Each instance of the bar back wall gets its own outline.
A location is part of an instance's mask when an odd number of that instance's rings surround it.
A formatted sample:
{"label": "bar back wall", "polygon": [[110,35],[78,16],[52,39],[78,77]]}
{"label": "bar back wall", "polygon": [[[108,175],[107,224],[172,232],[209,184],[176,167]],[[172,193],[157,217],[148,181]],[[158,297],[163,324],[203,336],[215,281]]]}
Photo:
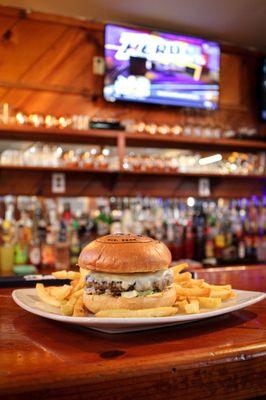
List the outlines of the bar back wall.
{"label": "bar back wall", "polygon": [[[28,113],[85,114],[93,116],[124,118],[151,121],[157,123],[176,123],[180,117],[179,109],[173,108],[162,108],[147,106],[108,104],[102,98],[103,76],[93,75],[93,56],[103,56],[104,25],[100,23],[94,23],[68,18],[34,12],[28,13],[26,11],[7,7],[0,7],[0,103],[6,102]],[[259,54],[227,46],[222,46],[221,67],[221,86],[220,107],[218,111],[212,112],[212,116],[217,123],[223,124],[227,123],[237,128],[241,124],[253,125],[257,123],[258,112],[255,86],[259,60]]]}

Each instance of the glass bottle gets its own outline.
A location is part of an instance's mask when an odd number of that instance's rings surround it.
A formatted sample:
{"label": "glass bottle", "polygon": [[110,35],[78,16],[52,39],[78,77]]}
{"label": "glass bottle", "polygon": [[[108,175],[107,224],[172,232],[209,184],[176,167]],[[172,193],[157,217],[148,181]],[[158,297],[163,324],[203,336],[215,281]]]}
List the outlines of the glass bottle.
{"label": "glass bottle", "polygon": [[80,253],[81,247],[78,233],[79,225],[77,220],[74,220],[72,226],[71,236],[70,243],[70,263],[72,266],[76,266],[78,261],[78,258]]}
{"label": "glass bottle", "polygon": [[29,259],[29,248],[28,244],[26,240],[25,233],[23,225],[19,225],[17,229],[17,233],[16,242],[14,248],[14,264],[16,265],[20,265],[27,264],[27,263]]}
{"label": "glass bottle", "polygon": [[67,229],[66,225],[64,221],[61,221],[56,244],[56,253],[55,268],[56,270],[60,270],[69,269],[70,265],[70,259],[69,244],[67,240]]}
{"label": "glass bottle", "polygon": [[41,264],[41,252],[40,241],[38,235],[38,230],[36,222],[34,225],[33,223],[31,239],[29,251],[29,260],[30,264],[34,265],[35,267],[40,268]]}
{"label": "glass bottle", "polygon": [[55,264],[56,259],[55,242],[55,232],[51,226],[47,228],[47,233],[45,242],[42,244],[41,249],[41,263],[44,268],[53,268]]}
{"label": "glass bottle", "polygon": [[0,249],[0,255],[1,275],[8,275],[12,274],[14,257],[14,233],[13,231],[11,222],[5,219],[2,224],[2,243]]}

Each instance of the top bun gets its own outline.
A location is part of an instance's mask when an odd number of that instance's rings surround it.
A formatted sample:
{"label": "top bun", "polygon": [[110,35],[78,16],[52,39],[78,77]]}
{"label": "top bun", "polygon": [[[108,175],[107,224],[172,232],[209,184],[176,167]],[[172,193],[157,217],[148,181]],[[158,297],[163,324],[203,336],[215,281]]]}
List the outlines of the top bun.
{"label": "top bun", "polygon": [[168,268],[168,267],[171,262],[171,254],[168,248],[161,242],[145,236],[132,234],[114,234],[101,237],[88,244],[81,252],[78,261],[78,265],[82,268],[100,272],[115,273],[131,273],[152,272]]}

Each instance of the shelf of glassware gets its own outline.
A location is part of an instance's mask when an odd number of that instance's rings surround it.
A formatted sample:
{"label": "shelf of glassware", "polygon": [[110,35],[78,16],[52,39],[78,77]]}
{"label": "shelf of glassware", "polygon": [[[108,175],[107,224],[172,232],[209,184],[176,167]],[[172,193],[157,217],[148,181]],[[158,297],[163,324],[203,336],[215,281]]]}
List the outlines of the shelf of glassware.
{"label": "shelf of glassware", "polygon": [[266,150],[266,141],[260,140],[235,139],[200,137],[177,135],[155,135],[115,130],[92,129],[84,130],[79,130],[70,128],[58,129],[60,128],[29,127],[31,126],[0,125],[0,139],[19,140],[43,140],[51,142],[59,142],[102,144],[108,144],[117,145],[121,148],[124,146],[140,146],[161,147],[192,148],[201,148],[208,149],[213,148],[242,150],[241,149],[260,151]]}

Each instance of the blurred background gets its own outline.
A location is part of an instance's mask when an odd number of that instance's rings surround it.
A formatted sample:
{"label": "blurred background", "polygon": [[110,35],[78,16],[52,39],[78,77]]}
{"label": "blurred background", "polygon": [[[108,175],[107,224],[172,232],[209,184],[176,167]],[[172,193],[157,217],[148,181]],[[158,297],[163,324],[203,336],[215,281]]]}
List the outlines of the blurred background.
{"label": "blurred background", "polygon": [[0,15],[0,275],[43,273],[55,269],[67,269],[76,265],[79,253],[83,246],[100,235],[122,232],[149,235],[169,245],[174,260],[187,260],[192,268],[266,264],[266,88],[265,1],[238,1],[221,3],[204,0],[182,2],[167,0],[153,8],[147,0],[130,2],[84,1],[39,1],[1,1]]}

